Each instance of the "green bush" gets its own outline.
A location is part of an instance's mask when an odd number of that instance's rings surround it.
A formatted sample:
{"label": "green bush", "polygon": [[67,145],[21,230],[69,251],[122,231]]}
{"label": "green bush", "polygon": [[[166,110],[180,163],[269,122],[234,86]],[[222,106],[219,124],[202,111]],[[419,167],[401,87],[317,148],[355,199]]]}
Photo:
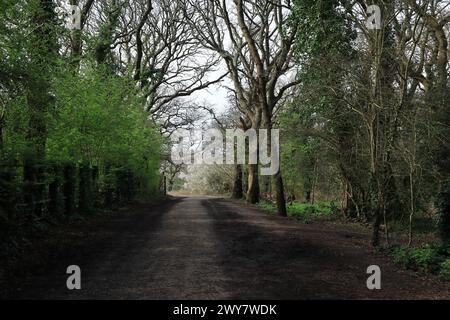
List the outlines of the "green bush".
{"label": "green bush", "polygon": [[443,257],[439,254],[439,250],[437,248],[429,247],[428,246],[420,249],[412,250],[412,259],[415,263],[420,271],[427,273],[434,272],[438,270],[439,263],[442,262]]}
{"label": "green bush", "polygon": [[[314,216],[329,215],[333,213],[332,207],[330,203],[326,202],[322,202],[315,204],[304,203],[298,202],[294,202],[290,204],[287,204],[286,208],[289,216],[297,218],[307,219],[310,220],[310,218]],[[269,202],[265,201],[259,203],[258,206],[264,210],[268,211],[270,213],[276,213],[277,209],[276,204]]]}
{"label": "green bush", "polygon": [[450,263],[448,258],[449,256],[450,250],[447,246],[425,245],[425,246],[418,248],[404,246],[394,247],[392,250],[393,257],[395,263],[405,269],[409,269],[426,273],[439,273],[445,278],[450,271]]}
{"label": "green bush", "polygon": [[262,201],[257,204],[258,207],[268,212],[273,214],[277,212],[277,209],[275,204],[270,202]]}
{"label": "green bush", "polygon": [[295,217],[315,216],[324,215],[330,215],[332,212],[332,208],[328,202],[322,202],[315,204],[304,203],[296,202],[287,205],[287,210],[289,215]]}
{"label": "green bush", "polygon": [[392,253],[393,255],[394,263],[405,269],[411,269],[413,265],[413,261],[411,257],[410,250],[412,248],[401,246],[396,248],[394,248]]}
{"label": "green bush", "polygon": [[440,273],[439,273],[442,278],[446,280],[450,280],[450,259],[446,259],[445,261],[440,264]]}

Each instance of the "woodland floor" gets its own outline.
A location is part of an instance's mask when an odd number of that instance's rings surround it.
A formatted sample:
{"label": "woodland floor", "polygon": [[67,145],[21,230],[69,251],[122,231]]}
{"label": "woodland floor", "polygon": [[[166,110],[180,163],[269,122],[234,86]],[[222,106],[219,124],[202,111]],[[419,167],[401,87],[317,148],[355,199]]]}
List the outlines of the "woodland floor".
{"label": "woodland floor", "polygon": [[[400,270],[384,254],[374,252],[370,247],[367,232],[344,226],[316,224],[304,224],[295,220],[265,214],[260,210],[241,203],[219,198],[203,197],[177,197],[154,208],[141,206],[132,210],[126,210],[105,221],[94,223],[79,229],[72,227],[65,231],[66,243],[63,250],[49,256],[44,267],[37,269],[25,276],[12,277],[8,280],[6,298],[19,299],[259,299],[450,299],[450,284],[441,282],[435,277],[422,276],[413,272]],[[82,290],[69,291],[66,287],[66,269],[68,265],[79,265],[82,271]],[[369,291],[366,286],[366,270],[369,265],[379,265],[382,273],[382,290]]]}

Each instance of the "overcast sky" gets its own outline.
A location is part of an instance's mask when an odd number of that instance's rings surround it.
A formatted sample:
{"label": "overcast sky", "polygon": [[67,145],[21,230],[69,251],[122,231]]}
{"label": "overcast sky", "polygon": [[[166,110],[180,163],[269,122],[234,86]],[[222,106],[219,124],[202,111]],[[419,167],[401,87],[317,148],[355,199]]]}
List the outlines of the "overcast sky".
{"label": "overcast sky", "polygon": [[[219,115],[224,112],[228,106],[228,102],[227,98],[228,94],[228,90],[222,86],[225,85],[232,88],[232,83],[228,77],[224,78],[221,84],[213,85],[206,89],[201,90],[194,93],[191,97],[195,100],[200,103],[206,102],[209,106],[213,106]],[[211,73],[207,78],[208,81],[212,81],[218,78],[222,75],[227,72],[225,65],[221,63],[217,70]]]}

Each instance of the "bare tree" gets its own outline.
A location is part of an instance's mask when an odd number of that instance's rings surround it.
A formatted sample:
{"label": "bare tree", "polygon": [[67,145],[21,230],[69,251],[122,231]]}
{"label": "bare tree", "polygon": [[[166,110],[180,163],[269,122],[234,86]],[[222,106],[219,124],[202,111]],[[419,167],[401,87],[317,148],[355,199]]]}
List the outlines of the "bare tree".
{"label": "bare tree", "polygon": [[206,88],[213,84],[219,83],[227,74],[224,74],[214,79],[210,79],[210,72],[215,70],[219,61],[218,57],[207,53],[194,35],[195,31],[185,23],[182,10],[182,3],[178,1],[160,0],[137,0],[129,4],[126,10],[126,21],[122,22],[122,30],[133,29],[133,37],[119,48],[128,63],[127,68],[132,67],[133,71],[133,77],[138,83],[145,101],[145,107],[155,120],[163,119],[166,112],[173,114],[173,109],[182,105],[180,98],[189,96],[195,92]]}
{"label": "bare tree", "polygon": [[[233,83],[238,103],[238,108],[250,121],[251,128],[256,129],[264,128],[271,129],[274,116],[289,90],[299,83],[293,76],[295,68],[293,61],[293,45],[296,38],[297,30],[295,24],[289,25],[287,21],[292,9],[290,1],[269,1],[259,0],[255,1],[235,0],[233,2],[224,0],[202,1],[186,0],[185,15],[190,24],[205,47],[219,54],[225,63]],[[259,190],[257,174],[257,166],[251,164],[248,171],[248,181],[247,200],[253,203],[259,201]],[[286,215],[282,176],[280,170],[275,176],[278,210],[279,214]]]}

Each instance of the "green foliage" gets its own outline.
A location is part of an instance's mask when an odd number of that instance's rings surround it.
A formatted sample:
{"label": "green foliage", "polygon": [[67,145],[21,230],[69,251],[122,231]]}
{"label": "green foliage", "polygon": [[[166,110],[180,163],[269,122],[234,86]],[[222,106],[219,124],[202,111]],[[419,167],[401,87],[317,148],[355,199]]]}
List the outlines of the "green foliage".
{"label": "green foliage", "polygon": [[[46,148],[45,156],[47,161],[65,163],[86,163],[90,165],[101,166],[108,164],[129,167],[135,175],[141,179],[143,191],[154,192],[158,185],[158,171],[159,167],[161,138],[155,126],[147,119],[148,115],[141,109],[142,103],[131,82],[123,78],[107,74],[101,70],[91,68],[87,68],[82,75],[75,75],[62,67],[60,72],[54,76],[51,90],[55,98],[54,106],[46,114]],[[3,159],[24,159],[28,153],[28,124],[30,120],[27,104],[27,99],[22,95],[8,101],[3,124],[2,155]]]}
{"label": "green foliage", "polygon": [[392,248],[391,251],[395,263],[405,269],[409,269],[426,273],[435,273],[448,272],[448,257],[450,257],[450,247],[446,246],[424,245],[423,247],[417,248],[405,246],[400,246]]}
{"label": "green foliage", "polygon": [[[353,15],[353,2],[344,0],[317,1],[313,0],[295,0],[292,18],[299,26],[299,35],[296,40],[295,55],[300,70],[296,77],[302,80],[294,100],[285,107],[278,117],[278,125],[283,128],[282,137],[281,159],[287,194],[294,194],[299,200],[314,185],[318,193],[330,200],[340,197],[346,217],[373,222],[383,212],[390,224],[401,223],[405,226],[412,202],[413,210],[413,229],[417,227],[416,217],[424,212],[431,225],[434,221],[430,214],[435,209],[430,205],[437,198],[440,232],[443,241],[448,242],[450,238],[450,191],[448,175],[450,171],[448,133],[450,114],[448,106],[448,87],[444,88],[444,94],[430,91],[427,98],[418,90],[412,94],[407,108],[398,108],[399,102],[406,103],[398,86],[399,76],[395,68],[403,63],[397,51],[399,39],[393,37],[393,30],[386,27],[380,64],[380,83],[378,91],[383,101],[383,107],[372,110],[372,66],[375,56],[374,49],[381,44],[373,43],[372,33],[366,34]],[[379,3],[385,11],[393,6],[397,11],[397,3]],[[442,95],[442,112],[436,112],[439,108],[435,101]],[[438,120],[429,125],[434,113],[442,113]],[[410,191],[410,172],[413,187]],[[407,27],[408,21],[399,21]],[[331,183],[321,184],[321,179]],[[300,189],[302,196],[294,193]],[[379,225],[373,228],[378,233]],[[381,104],[374,100],[376,106]]]}
{"label": "green foliage", "polygon": [[295,202],[289,205],[290,216],[315,215],[330,215],[332,212],[331,202],[320,202],[317,204],[311,204]]}
{"label": "green foliage", "polygon": [[5,0],[0,2],[0,259],[10,258],[28,244],[33,237],[44,235],[51,224],[59,223],[90,213],[101,213],[106,206],[115,207],[140,197],[158,194],[161,138],[159,131],[143,109],[143,99],[130,76],[123,73],[115,75],[107,65],[98,66],[85,58],[77,71],[59,48],[68,32],[55,15],[53,1],[23,0]]}
{"label": "green foliage", "polygon": [[282,133],[281,163],[287,194],[301,200],[310,201],[313,194],[319,189],[324,196],[320,199],[335,199],[339,185],[337,167],[334,163],[338,150],[329,148],[330,142],[339,141],[338,134],[340,122],[344,118],[351,123],[348,110],[343,104],[339,92],[331,89],[340,83],[344,83],[345,75],[341,64],[350,63],[354,52],[351,45],[355,38],[355,34],[347,18],[348,1],[333,0],[329,1],[297,0],[294,3],[294,10],[291,18],[298,24],[299,32],[295,45],[295,56],[301,67],[297,77],[301,79],[301,87],[294,101],[285,106],[284,111],[277,118],[277,125],[284,129]]}
{"label": "green foliage", "polygon": [[294,0],[294,9],[292,19],[295,19],[298,24],[299,34],[296,45],[297,52],[300,56],[311,57],[326,51],[330,53],[341,52],[349,52],[349,41],[355,39],[356,35],[345,18],[346,13],[346,9],[349,5],[349,1],[333,0],[324,1],[308,0]]}
{"label": "green foliage", "polygon": [[47,149],[48,158],[53,159],[97,163],[101,161],[115,163],[127,164],[137,169],[141,167],[144,158],[151,158],[158,153],[160,140],[155,129],[147,119],[147,115],[141,108],[142,102],[139,97],[131,82],[92,68],[85,71],[82,76],[75,76],[69,73],[63,76],[54,83],[54,90],[58,99],[55,105],[54,116],[51,120]]}
{"label": "green foliage", "polygon": [[274,214],[278,211],[277,210],[276,204],[275,204],[271,202],[265,201],[259,201],[261,202],[257,203],[257,206],[266,211],[272,214]]}
{"label": "green foliage", "polygon": [[[287,210],[288,216],[298,218],[296,219],[301,219],[306,222],[316,217],[326,216],[330,216],[334,213],[333,208],[333,203],[329,202],[320,202],[316,204],[303,203],[299,202],[293,202],[287,204]],[[257,204],[261,208],[266,211],[272,214],[277,214],[277,209],[276,204],[267,201],[263,201]]]}
{"label": "green foliage", "polygon": [[445,261],[440,264],[440,273],[439,273],[442,278],[446,280],[450,280],[450,259],[446,259]]}

